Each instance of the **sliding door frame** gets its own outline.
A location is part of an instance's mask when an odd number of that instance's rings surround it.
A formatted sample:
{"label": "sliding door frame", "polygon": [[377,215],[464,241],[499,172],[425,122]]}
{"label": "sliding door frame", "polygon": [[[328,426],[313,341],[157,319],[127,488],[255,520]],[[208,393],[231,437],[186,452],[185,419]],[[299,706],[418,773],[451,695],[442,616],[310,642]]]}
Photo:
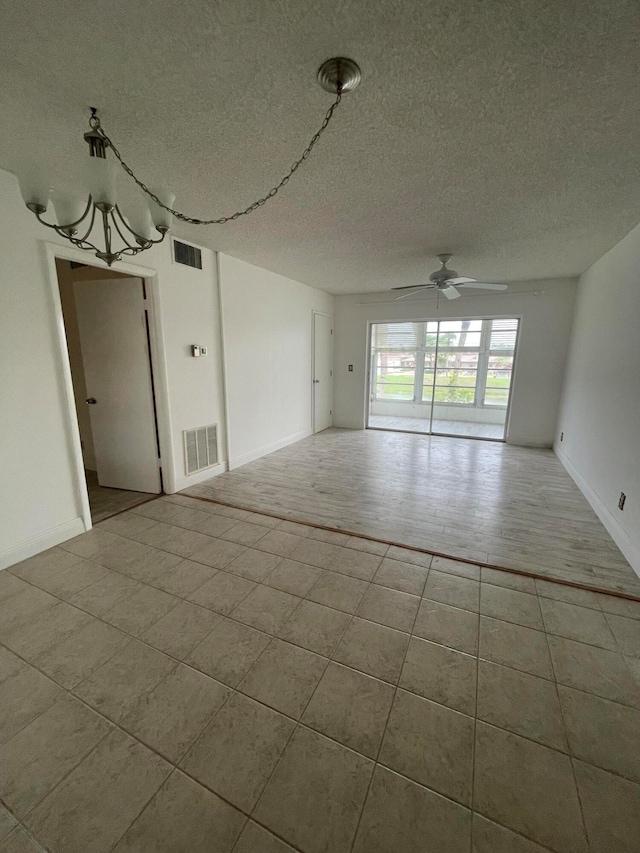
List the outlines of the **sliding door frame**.
{"label": "sliding door frame", "polygon": [[[513,396],[513,392],[517,370],[518,351],[523,319],[521,314],[504,314],[490,315],[427,318],[411,318],[371,321],[367,321],[366,385],[364,419],[365,429],[398,432],[405,434],[458,438],[501,443],[507,443],[508,432]],[[396,323],[409,323],[452,322],[467,320],[512,320],[517,320],[518,324],[514,348],[509,393],[505,414],[503,438],[494,438],[483,436],[458,435],[450,433],[433,432],[433,422],[439,341],[439,324],[436,340],[434,367],[434,381],[431,401],[428,432],[370,426],[371,404],[374,398],[373,384],[375,375],[374,356],[372,344],[373,340],[373,327],[376,325]],[[476,374],[476,400],[478,391],[478,374]],[[417,364],[414,379],[414,388],[417,383]],[[424,363],[421,381],[424,382]]]}

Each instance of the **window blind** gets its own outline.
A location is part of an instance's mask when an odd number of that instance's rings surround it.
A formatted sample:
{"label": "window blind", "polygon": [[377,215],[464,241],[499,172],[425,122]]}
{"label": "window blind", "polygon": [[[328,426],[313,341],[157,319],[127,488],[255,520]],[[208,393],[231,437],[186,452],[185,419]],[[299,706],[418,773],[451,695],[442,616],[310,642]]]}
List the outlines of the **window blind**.
{"label": "window blind", "polygon": [[515,347],[516,338],[518,327],[518,320],[514,319],[493,319],[491,327],[490,350],[513,351]]}
{"label": "window blind", "polygon": [[372,337],[372,345],[375,349],[395,352],[406,351],[415,351],[423,345],[421,331],[424,324],[414,323],[380,323],[373,326]]}

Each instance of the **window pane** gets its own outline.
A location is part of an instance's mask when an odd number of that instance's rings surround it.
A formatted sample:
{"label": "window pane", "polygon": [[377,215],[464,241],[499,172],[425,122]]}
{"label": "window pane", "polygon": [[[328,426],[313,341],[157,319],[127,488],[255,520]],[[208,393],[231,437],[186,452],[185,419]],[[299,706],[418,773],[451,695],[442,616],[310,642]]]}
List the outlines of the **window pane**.
{"label": "window pane", "polygon": [[489,357],[488,366],[489,370],[511,370],[513,365],[513,356],[509,355],[494,355]]}
{"label": "window pane", "polygon": [[489,357],[484,400],[485,406],[501,406],[506,407],[508,400],[508,396],[511,380],[513,361],[513,356],[509,355],[494,355]]}
{"label": "window pane", "polygon": [[473,332],[466,330],[458,331],[440,332],[438,339],[438,345],[446,347],[480,347],[480,332]]}
{"label": "window pane", "polygon": [[422,390],[422,402],[431,402],[433,394],[433,385],[429,384],[424,386]]}
{"label": "window pane", "polygon": [[413,384],[409,385],[395,384],[391,382],[378,382],[376,385],[376,399],[413,400]]}
{"label": "window pane", "polygon": [[379,352],[376,361],[378,368],[382,370],[393,369],[415,369],[416,353],[401,353]]}
{"label": "window pane", "polygon": [[485,405],[490,406],[495,406],[506,407],[508,403],[509,392],[508,388],[501,388],[487,387],[485,394]]}
{"label": "window pane", "polygon": [[436,385],[441,386],[454,386],[475,388],[477,373],[475,370],[447,370],[437,369]]}
{"label": "window pane", "polygon": [[446,367],[453,368],[476,368],[478,364],[479,354],[476,352],[438,352],[437,367],[442,368]]}
{"label": "window pane", "polygon": [[386,368],[378,365],[377,374],[380,378],[388,378],[393,379],[397,378],[399,382],[404,382],[412,378],[414,374],[414,370],[402,367],[400,368]]}
{"label": "window pane", "polygon": [[436,387],[435,392],[435,402],[454,403],[473,405],[475,392],[473,388],[469,388],[451,386],[447,387]]}
{"label": "window pane", "polygon": [[426,324],[424,345],[428,348],[435,348],[436,344],[438,328],[437,322],[429,322]]}
{"label": "window pane", "polygon": [[464,330],[475,331],[479,332],[482,328],[482,320],[474,320],[463,319],[459,320],[454,320],[442,321],[440,324],[440,332],[458,332]]}
{"label": "window pane", "polygon": [[455,321],[445,321],[440,323],[440,331],[438,339],[439,346],[456,346],[479,347],[482,324],[482,320],[459,320]]}

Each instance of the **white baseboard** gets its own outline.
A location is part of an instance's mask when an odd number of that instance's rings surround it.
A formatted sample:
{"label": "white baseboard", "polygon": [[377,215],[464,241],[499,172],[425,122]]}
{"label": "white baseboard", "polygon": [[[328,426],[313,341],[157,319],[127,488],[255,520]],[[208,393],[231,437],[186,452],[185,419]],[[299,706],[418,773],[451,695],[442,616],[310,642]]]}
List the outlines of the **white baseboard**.
{"label": "white baseboard", "polygon": [[509,434],[505,440],[507,444],[516,446],[546,449],[553,449],[553,444],[551,440],[541,440],[538,438],[532,438],[524,436],[514,435]]}
{"label": "white baseboard", "polygon": [[189,487],[226,472],[229,468],[228,463],[224,461],[216,465],[205,469],[192,475],[184,475],[176,478],[173,490],[169,487],[165,488],[165,493],[169,494],[181,491]]}
{"label": "white baseboard", "polygon": [[597,515],[635,572],[640,576],[640,548],[631,541],[627,533],[611,513],[594,490],[581,475],[566,454],[556,444],[553,448],[556,455],[570,475]]}
{"label": "white baseboard", "polygon": [[79,517],[70,521],[60,524],[7,550],[0,553],[0,569],[4,569],[85,532],[85,525],[83,519]]}
{"label": "white baseboard", "polygon": [[277,441],[254,450],[237,457],[230,458],[229,463],[229,470],[235,469],[255,460],[303,439],[312,435],[312,430],[306,429]]}
{"label": "white baseboard", "polygon": [[356,419],[351,421],[347,420],[340,422],[336,422],[340,420],[334,418],[332,426],[336,428],[354,430],[362,430],[366,429],[366,424],[364,419]]}

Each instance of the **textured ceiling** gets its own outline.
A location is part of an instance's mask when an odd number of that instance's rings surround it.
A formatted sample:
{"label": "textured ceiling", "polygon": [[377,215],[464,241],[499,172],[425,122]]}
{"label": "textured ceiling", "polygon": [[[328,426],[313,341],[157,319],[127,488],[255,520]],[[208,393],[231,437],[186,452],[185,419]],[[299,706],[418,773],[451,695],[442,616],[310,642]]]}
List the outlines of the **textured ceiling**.
{"label": "textured ceiling", "polygon": [[332,292],[365,292],[422,281],[435,266],[433,255],[449,249],[459,273],[492,280],[551,278],[579,274],[640,221],[640,4],[635,0],[216,0],[101,0],[2,0],[0,166],[16,172],[27,155],[50,164],[55,183],[67,185],[78,179],[78,165],[86,155],[82,138],[90,105],[98,105],[105,126],[124,155],[148,184],[168,184],[177,192],[177,206],[194,216],[220,216],[247,204],[278,180],[317,128],[332,98],[315,84],[315,70],[326,57],[342,54],[357,59],[364,75],[360,89],[346,96],[318,149],[279,196],[251,216],[229,225],[204,228],[177,226],[176,234]]}

